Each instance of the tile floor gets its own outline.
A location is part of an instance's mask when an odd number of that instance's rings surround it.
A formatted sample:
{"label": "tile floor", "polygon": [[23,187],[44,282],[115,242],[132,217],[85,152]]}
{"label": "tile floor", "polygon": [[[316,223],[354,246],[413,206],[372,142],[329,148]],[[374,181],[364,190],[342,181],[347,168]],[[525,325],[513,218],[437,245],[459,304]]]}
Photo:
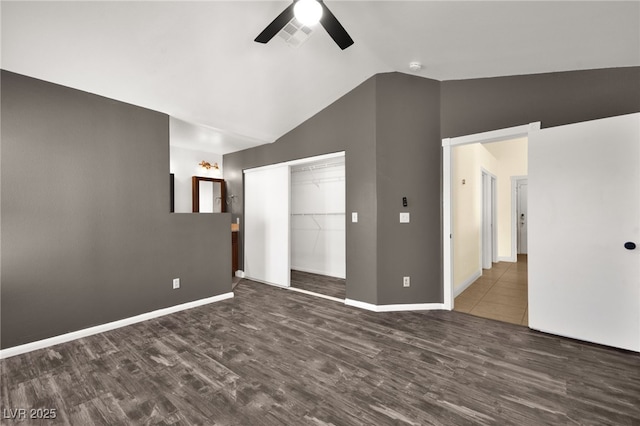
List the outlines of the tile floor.
{"label": "tile floor", "polygon": [[479,278],[454,300],[454,310],[471,314],[480,317],[498,320],[519,325],[528,325],[528,308],[527,255],[518,255],[517,263],[504,262],[494,263],[491,270],[483,270],[483,275]]}

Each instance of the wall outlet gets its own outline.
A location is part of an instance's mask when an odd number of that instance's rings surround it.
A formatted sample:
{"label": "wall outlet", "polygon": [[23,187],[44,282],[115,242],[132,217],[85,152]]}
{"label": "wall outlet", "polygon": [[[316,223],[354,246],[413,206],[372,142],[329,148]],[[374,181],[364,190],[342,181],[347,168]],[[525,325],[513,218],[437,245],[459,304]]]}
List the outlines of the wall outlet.
{"label": "wall outlet", "polygon": [[179,289],[180,287],[180,280],[179,278],[175,278],[174,280],[173,278],[173,289]]}
{"label": "wall outlet", "polygon": [[410,277],[408,276],[404,276],[403,279],[403,287],[410,287]]}
{"label": "wall outlet", "polygon": [[356,212],[352,212],[352,223],[357,223],[358,221],[358,213]]}
{"label": "wall outlet", "polygon": [[401,212],[400,215],[399,220],[400,218],[400,223],[409,223],[410,221],[410,213],[408,212]]}

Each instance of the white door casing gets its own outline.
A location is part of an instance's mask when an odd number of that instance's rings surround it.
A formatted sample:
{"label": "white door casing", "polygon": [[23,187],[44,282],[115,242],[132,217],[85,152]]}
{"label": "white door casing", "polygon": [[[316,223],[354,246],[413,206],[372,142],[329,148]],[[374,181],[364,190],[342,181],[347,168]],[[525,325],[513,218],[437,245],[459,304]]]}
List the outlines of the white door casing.
{"label": "white door casing", "polygon": [[496,176],[483,169],[481,171],[482,193],[482,236],[481,259],[481,264],[483,269],[491,269],[493,262],[497,262],[497,237],[496,216]]}
{"label": "white door casing", "polygon": [[290,195],[291,179],[291,166],[345,156],[344,151],[248,169],[244,170],[244,276],[253,280],[283,287],[290,287],[290,261],[291,243],[290,239],[291,199]]}
{"label": "white door casing", "polygon": [[568,337],[640,352],[640,249],[629,250],[624,247],[625,242],[640,243],[640,113],[540,130],[529,135],[529,253],[529,324],[531,328]]}
{"label": "white door casing", "polygon": [[452,147],[460,145],[464,145],[476,143],[486,143],[502,141],[524,137],[527,137],[529,133],[540,128],[540,122],[530,123],[530,124],[452,138],[446,138],[442,140],[443,168],[443,233],[442,237],[443,243],[443,304],[445,309],[453,309],[454,299],[453,272],[452,197]]}

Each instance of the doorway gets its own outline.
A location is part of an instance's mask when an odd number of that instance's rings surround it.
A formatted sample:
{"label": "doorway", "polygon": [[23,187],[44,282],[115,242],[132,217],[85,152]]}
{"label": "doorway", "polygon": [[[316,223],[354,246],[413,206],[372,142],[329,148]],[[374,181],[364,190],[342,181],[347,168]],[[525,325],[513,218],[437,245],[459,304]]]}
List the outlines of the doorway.
{"label": "doorway", "polygon": [[[344,302],[346,295],[346,244],[344,152],[329,154],[244,170],[245,212],[244,245],[245,249],[244,274],[247,279]],[[341,297],[319,293],[316,288],[335,280],[340,281],[345,295]],[[342,163],[341,177],[331,176],[319,170]],[[321,196],[303,189],[309,185],[319,191]],[[313,258],[310,254],[321,252],[321,256]],[[331,169],[334,176],[339,167]],[[336,186],[343,190],[334,190]]]}
{"label": "doorway", "polygon": [[[529,132],[539,129],[541,123],[532,124],[455,138],[443,139],[443,161],[444,177],[443,181],[444,207],[443,245],[444,259],[444,304],[446,308],[454,309],[454,298],[462,292],[479,278],[492,279],[497,275],[505,273],[506,261],[516,262],[517,258],[515,248],[512,250],[511,240],[516,240],[511,234],[511,207],[510,196],[503,197],[495,196],[493,200],[493,206],[498,205],[498,211],[505,211],[500,222],[500,229],[507,228],[506,236],[501,235],[494,239],[488,237],[492,234],[490,225],[484,225],[486,237],[479,245],[487,244],[490,239],[497,242],[496,246],[509,249],[509,253],[494,253],[492,249],[482,251],[488,254],[481,257],[481,265],[488,266],[488,261],[499,260],[499,268],[492,264],[492,270],[484,270],[480,269],[467,271],[468,277],[458,278],[458,282],[454,282],[454,269],[463,265],[467,265],[472,262],[456,262],[454,254],[454,247],[458,256],[461,250],[460,244],[456,247],[455,241],[461,229],[454,229],[454,218],[453,199],[455,191],[462,191],[469,187],[467,179],[462,179],[453,173],[453,149],[469,145],[480,144],[485,147],[493,143],[528,137]],[[484,192],[489,194],[493,185],[502,188],[506,185],[506,192],[510,191],[510,176],[500,178],[501,174],[495,174],[496,178],[492,185],[490,178],[485,178],[485,183],[477,186],[486,188]],[[480,210],[489,210],[492,203],[487,198],[487,202],[478,204]],[[520,267],[519,275],[526,275],[526,268]],[[486,283],[486,290],[496,282]],[[496,230],[496,222],[494,218],[492,231]],[[479,259],[472,256],[468,259]],[[523,173],[511,173],[517,175]]]}
{"label": "doorway", "polygon": [[512,210],[512,203],[517,204],[515,194],[511,186],[513,175],[527,175],[527,150],[528,142],[527,137],[494,142],[468,144],[454,147],[452,156],[454,186],[452,204],[453,213],[454,283],[455,292],[454,307],[456,311],[520,325],[527,325],[528,287],[526,259],[521,256],[516,257],[516,249],[511,246],[512,218],[517,213]]}
{"label": "doorway", "polygon": [[346,209],[345,156],[340,156],[297,164],[291,168],[291,288],[311,293],[336,298],[343,302],[346,297],[346,228],[345,213]]}

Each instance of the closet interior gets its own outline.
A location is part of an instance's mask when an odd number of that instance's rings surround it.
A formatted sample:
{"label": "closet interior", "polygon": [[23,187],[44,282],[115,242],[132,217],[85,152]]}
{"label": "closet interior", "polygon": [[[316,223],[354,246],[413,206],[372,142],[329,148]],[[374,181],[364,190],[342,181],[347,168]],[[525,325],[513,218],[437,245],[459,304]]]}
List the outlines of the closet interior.
{"label": "closet interior", "polygon": [[342,299],[346,297],[345,281],[346,275],[346,234],[345,211],[345,156],[323,159],[323,160],[291,166],[290,193],[291,258],[290,262],[291,272],[291,286],[321,294]]}

